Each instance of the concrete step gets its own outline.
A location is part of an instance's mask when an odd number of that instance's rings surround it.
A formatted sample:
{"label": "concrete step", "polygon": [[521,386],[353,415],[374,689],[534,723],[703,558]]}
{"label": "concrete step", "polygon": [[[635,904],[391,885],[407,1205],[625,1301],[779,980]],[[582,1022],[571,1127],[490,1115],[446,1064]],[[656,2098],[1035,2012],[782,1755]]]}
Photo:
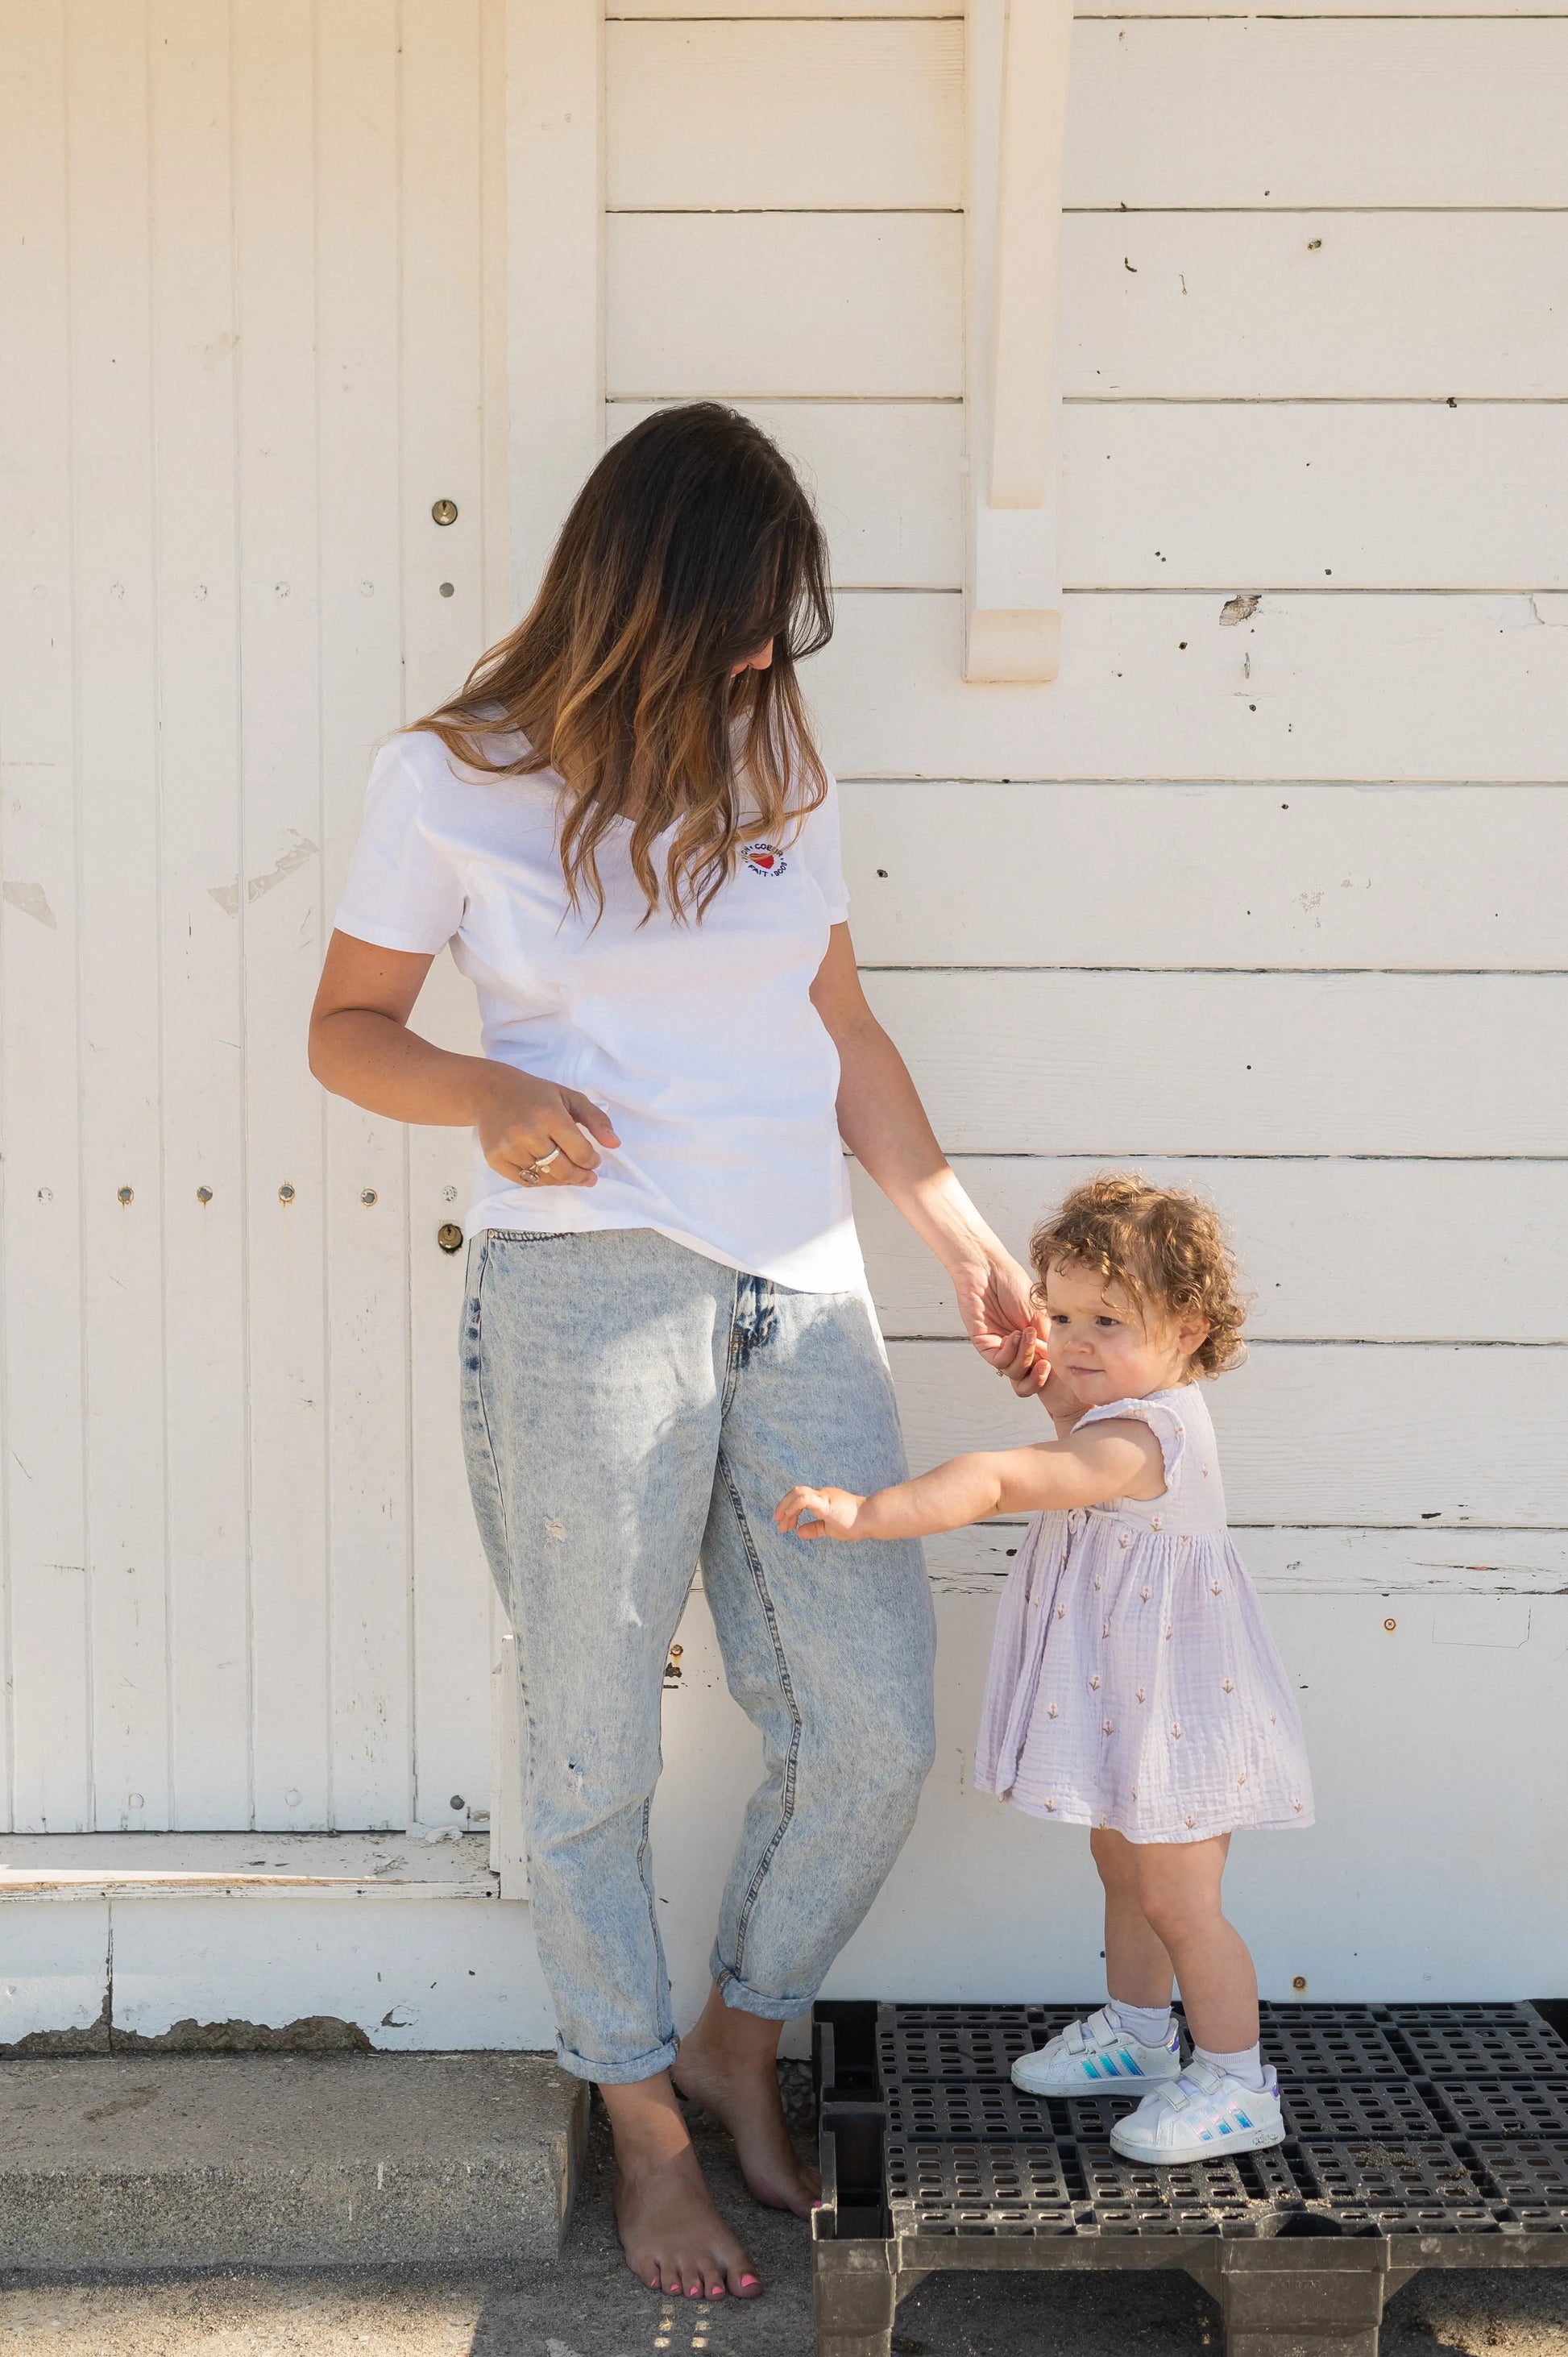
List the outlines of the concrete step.
{"label": "concrete step", "polygon": [[462,2053],[113,2057],[0,2062],[0,2267],[62,2272],[242,2266],[310,2266],[533,2263],[557,2254],[574,2200],[587,2127],[587,2088],[541,2056],[502,2052]]}

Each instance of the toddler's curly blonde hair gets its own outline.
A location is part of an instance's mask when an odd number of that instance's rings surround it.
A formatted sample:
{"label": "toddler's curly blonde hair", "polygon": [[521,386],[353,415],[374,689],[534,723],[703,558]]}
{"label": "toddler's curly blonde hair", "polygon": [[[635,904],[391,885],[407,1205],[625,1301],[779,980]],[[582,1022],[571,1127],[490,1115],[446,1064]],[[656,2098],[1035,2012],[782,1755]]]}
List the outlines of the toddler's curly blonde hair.
{"label": "toddler's curly blonde hair", "polygon": [[1207,1322],[1208,1332],[1188,1363],[1190,1376],[1208,1379],[1234,1368],[1246,1356],[1241,1333],[1245,1312],[1236,1265],[1215,1211],[1200,1199],[1182,1190],[1155,1187],[1135,1174],[1107,1172],[1074,1189],[1035,1230],[1030,1249],[1040,1297],[1050,1267],[1067,1263],[1085,1267],[1121,1287],[1140,1313],[1178,1321],[1191,1316]]}

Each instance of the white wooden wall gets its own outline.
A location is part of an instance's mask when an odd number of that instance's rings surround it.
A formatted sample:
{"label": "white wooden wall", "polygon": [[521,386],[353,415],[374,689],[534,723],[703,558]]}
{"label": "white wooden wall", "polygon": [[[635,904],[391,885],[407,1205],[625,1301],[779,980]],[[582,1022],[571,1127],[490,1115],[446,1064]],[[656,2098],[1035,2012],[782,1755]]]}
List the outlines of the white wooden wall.
{"label": "white wooden wall", "polygon": [[[854,928],[872,988],[974,1194],[1017,1247],[1040,1207],[1095,1167],[1128,1163],[1204,1188],[1233,1217],[1256,1300],[1251,1362],[1213,1393],[1235,1517],[1303,1695],[1320,1788],[1321,1826],[1297,1843],[1242,1845],[1238,1900],[1273,1996],[1537,1994],[1568,1986],[1568,1897],[1540,1867],[1568,1835],[1561,1678],[1568,1630],[1568,1289],[1567,937],[1560,887],[1567,860],[1568,24],[1561,11],[1303,4],[1258,18],[1208,1],[1085,8],[1076,29],[1064,231],[1062,675],[1051,688],[966,686],[961,676],[963,26],[941,3],[613,0],[607,35],[606,379],[611,434],[666,399],[716,393],[749,407],[811,473],[835,545],[840,627],[811,683],[843,793]],[[941,1749],[913,1843],[832,1986],[845,1993],[994,1996],[1092,1991],[1101,1940],[1080,1841],[1047,1835],[967,1791],[967,1761],[999,1581],[1019,1532],[999,1527],[940,1542]],[[1037,1426],[967,1351],[940,1273],[867,1186],[860,1211],[916,1461]],[[679,1968],[692,1999],[723,1841],[712,1785],[744,1790],[746,1762],[698,1612],[668,1736],[678,1784],[656,1821],[693,1928]]]}
{"label": "white wooden wall", "polygon": [[450,1355],[460,1271],[434,1241],[467,1170],[465,1142],[403,1132],[324,1098],[305,1070],[305,1022],[375,741],[455,683],[505,616],[504,397],[496,399],[502,181],[500,22],[488,0],[8,0],[0,8],[0,350],[5,670],[0,736],[5,1038],[4,1610],[0,1618],[0,1823],[20,1829],[379,1826],[458,1817],[486,1803],[486,1593],[452,1446]]}
{"label": "white wooden wall", "polygon": [[[961,682],[962,24],[938,1],[648,0],[599,20],[576,1],[430,0],[0,0],[0,199],[4,544],[5,1584],[0,1813],[18,1828],[387,1825],[469,1813],[486,1795],[486,1597],[451,1433],[451,1335],[461,1269],[434,1245],[467,1150],[324,1103],[303,1070],[303,1022],[373,741],[448,686],[510,616],[506,439],[510,409],[514,588],[536,567],[559,455],[516,431],[553,404],[579,439],[573,475],[650,403],[712,392],[751,405],[814,475],[836,550],[840,630],[811,683],[843,791],[856,932],[873,986],[976,1194],[1012,1240],[1077,1171],[1127,1159],[1197,1180],[1234,1215],[1258,1301],[1252,1364],[1215,1392],[1237,1521],[1303,1687],[1324,1809],[1315,1835],[1247,1850],[1242,1892],[1271,1993],[1417,1995],[1563,1987],[1568,1898],[1539,1867],[1566,1835],[1563,1212],[1568,479],[1568,21],[1559,6],[1286,0],[1265,20],[1199,0],[1133,15],[1090,4],[1077,28],[1064,256],[1064,644],[1052,688],[968,687]],[[835,1986],[933,1995],[1091,1987],[1099,1942],[1079,1852],[970,1794],[964,1769],[999,1577],[1016,1534],[998,1527],[940,1547],[941,1753],[915,1838]],[[682,2008],[695,2004],[726,1834],[756,1745],[722,1691],[698,1602],[670,1719],[659,1857]],[[943,1287],[871,1196],[864,1221],[916,1457],[1016,1428],[1014,1409],[959,1342]],[[502,191],[502,92],[512,149],[553,160]],[[461,1007],[441,974],[420,1019],[455,1037]],[[582,138],[603,36],[604,151]]]}

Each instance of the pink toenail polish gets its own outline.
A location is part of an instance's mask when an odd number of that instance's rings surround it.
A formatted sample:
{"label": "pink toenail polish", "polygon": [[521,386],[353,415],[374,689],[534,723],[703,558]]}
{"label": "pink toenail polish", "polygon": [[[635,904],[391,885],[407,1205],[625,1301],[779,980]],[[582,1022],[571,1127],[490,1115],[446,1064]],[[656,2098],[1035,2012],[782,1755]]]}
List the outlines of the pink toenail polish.
{"label": "pink toenail polish", "polygon": [[759,2284],[759,2279],[753,2275],[746,2275],[741,2280],[743,2288]]}

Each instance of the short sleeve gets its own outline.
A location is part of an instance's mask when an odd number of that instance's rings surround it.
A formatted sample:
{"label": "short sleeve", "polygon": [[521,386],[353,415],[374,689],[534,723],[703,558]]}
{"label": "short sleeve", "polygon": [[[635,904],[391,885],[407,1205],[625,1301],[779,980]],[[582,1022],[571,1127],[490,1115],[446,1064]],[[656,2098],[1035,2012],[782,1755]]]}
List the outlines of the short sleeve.
{"label": "short sleeve", "polygon": [[374,945],[399,952],[435,953],[444,948],[459,928],[466,906],[461,879],[449,858],[433,840],[421,822],[422,783],[396,739],[377,755],[367,788],[364,815],[344,892],[334,920],[336,930]]}
{"label": "short sleeve", "polygon": [[849,912],[849,896],[843,873],[837,780],[829,775],[826,799],[804,819],[797,842],[797,851],[822,893],[831,924],[844,922]]}
{"label": "short sleeve", "polygon": [[1144,1422],[1160,1443],[1166,1485],[1163,1497],[1168,1497],[1174,1489],[1185,1449],[1187,1431],[1180,1416],[1166,1403],[1155,1398],[1143,1399],[1133,1398],[1093,1407],[1079,1419],[1072,1428],[1075,1433],[1092,1424],[1115,1420]]}

